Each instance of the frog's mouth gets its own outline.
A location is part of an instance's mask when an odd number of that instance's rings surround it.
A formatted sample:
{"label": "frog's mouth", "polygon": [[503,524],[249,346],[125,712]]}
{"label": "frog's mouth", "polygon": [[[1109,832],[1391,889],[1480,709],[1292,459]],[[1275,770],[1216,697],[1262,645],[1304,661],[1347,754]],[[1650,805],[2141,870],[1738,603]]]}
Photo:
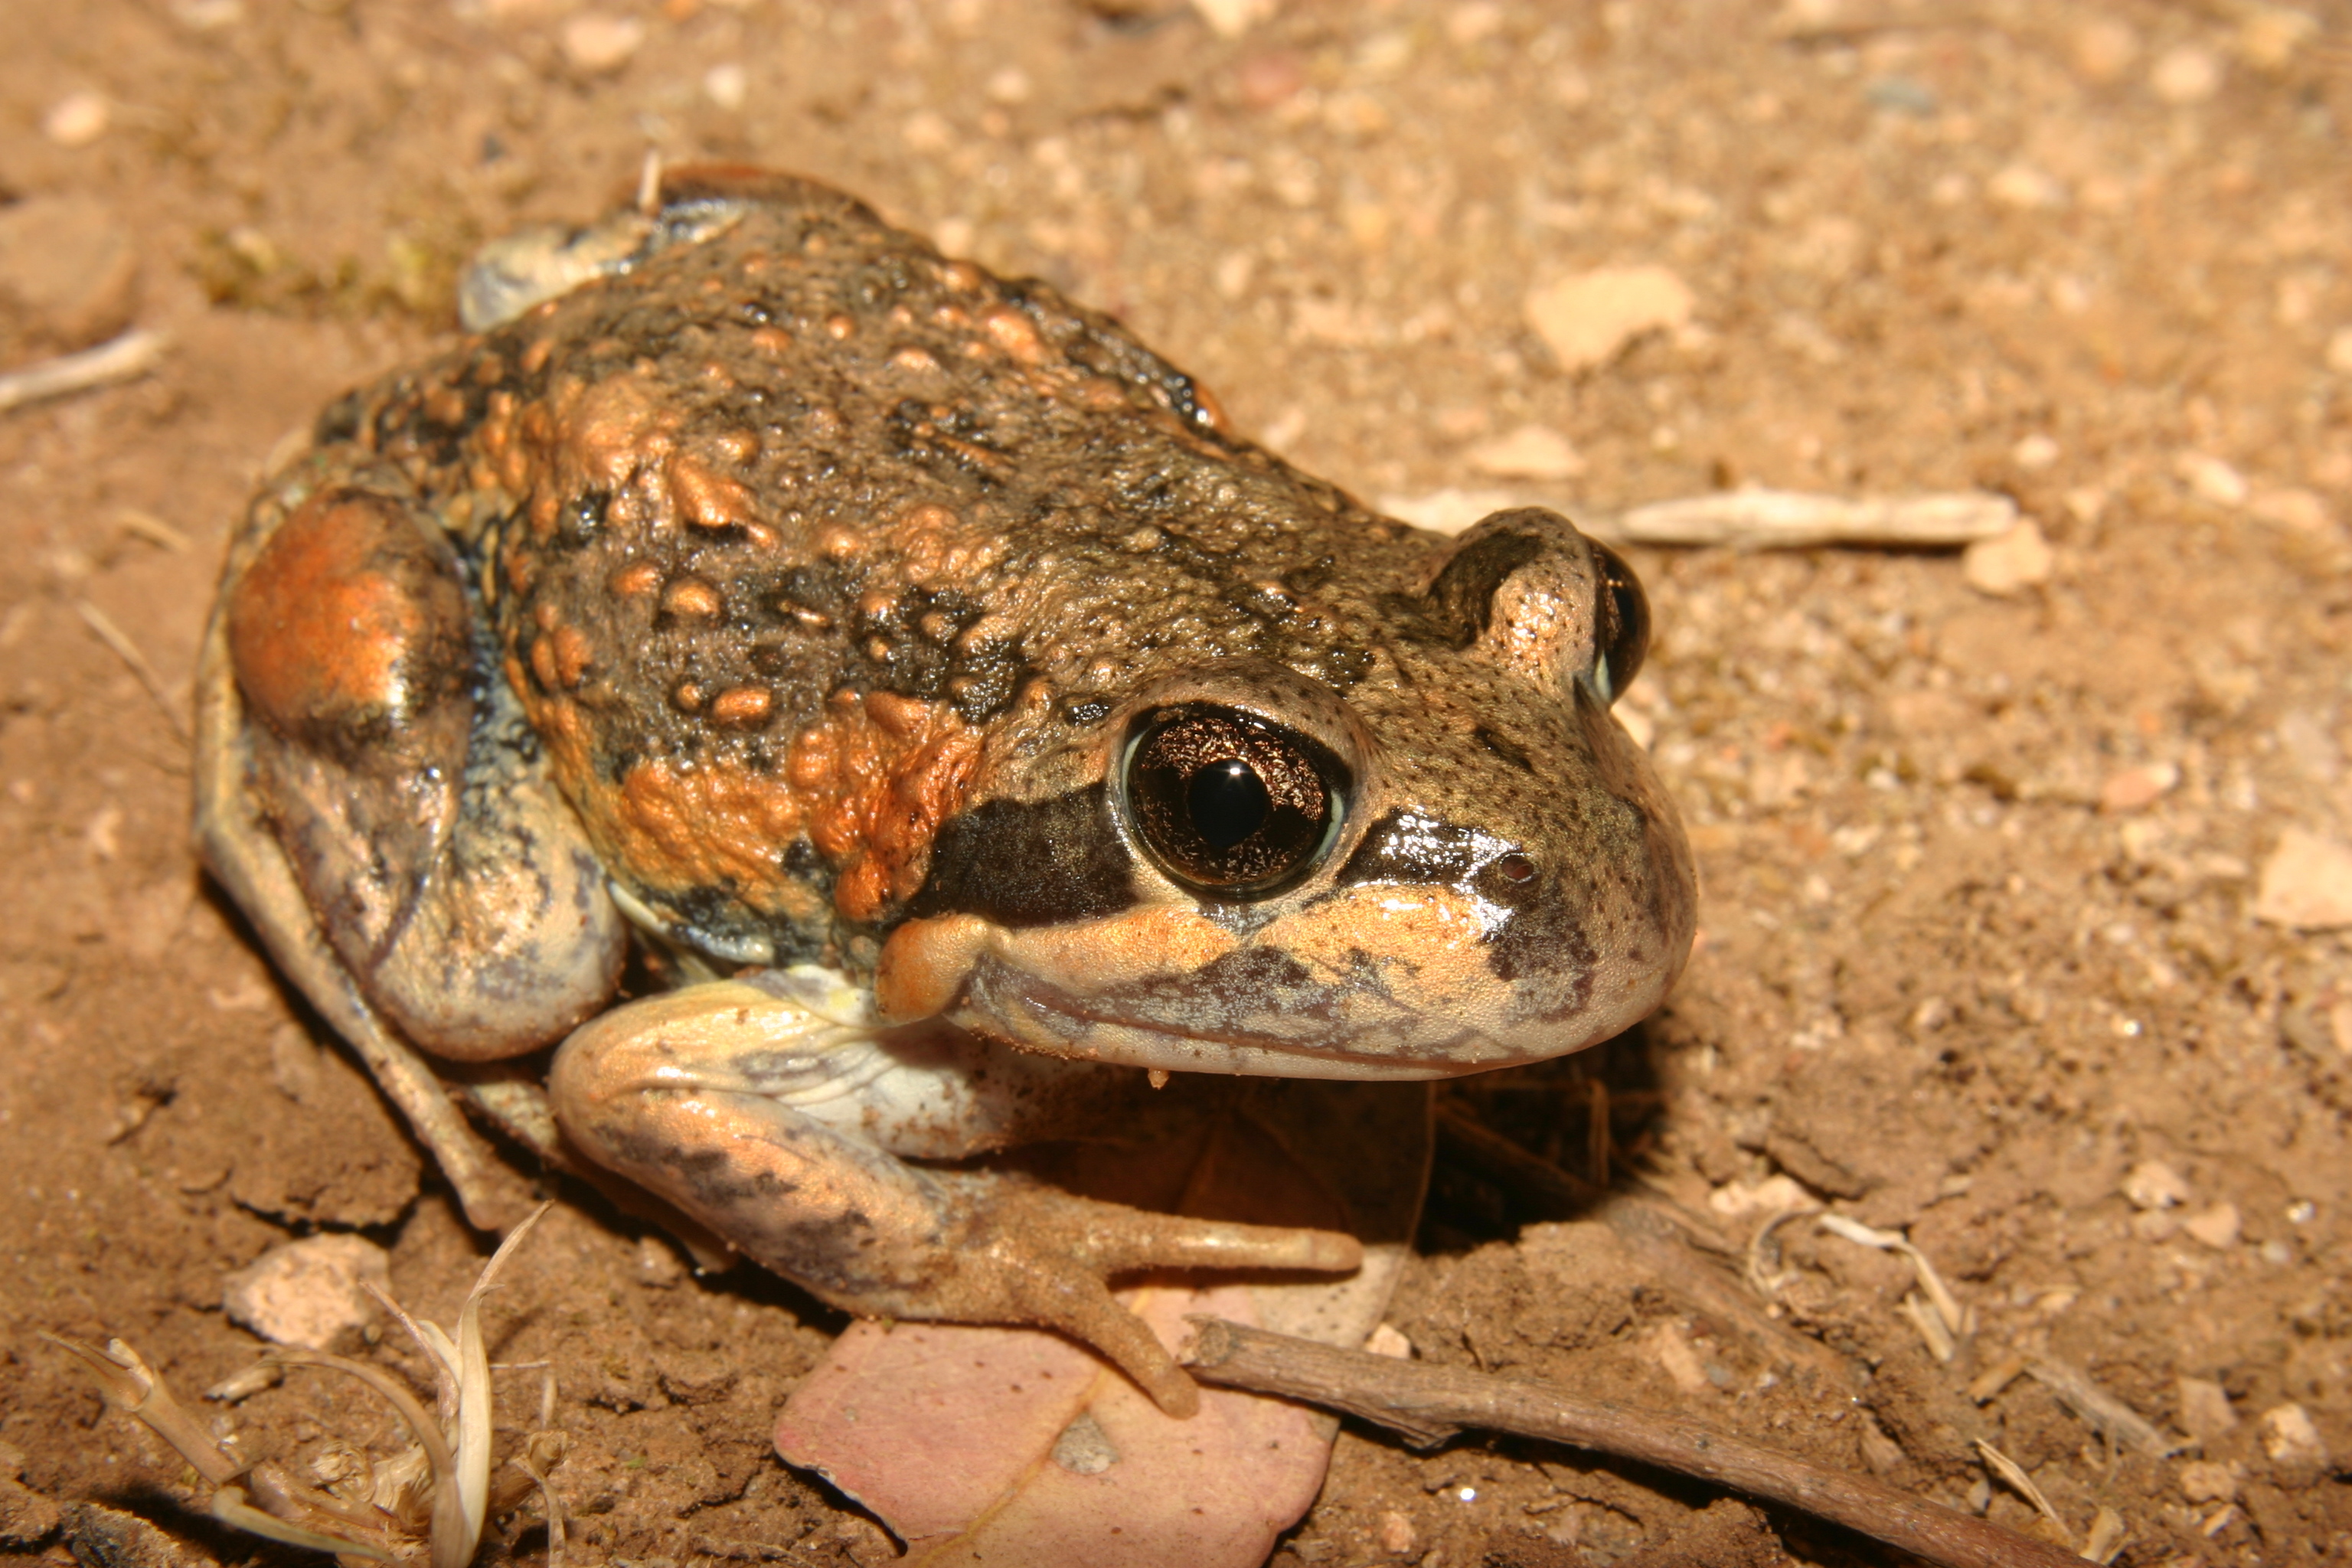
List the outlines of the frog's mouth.
{"label": "frog's mouth", "polygon": [[960,1026],[1026,1049],[1066,1058],[1165,1070],[1360,1080],[1430,1079],[1515,1066],[1566,1053],[1612,1035],[1647,1011],[1651,1001],[1600,1019],[1528,1029],[1416,1008],[1363,975],[1317,978],[1289,955],[1265,949],[1244,949],[1188,977],[1131,984],[1085,995],[991,957],[976,963],[950,1017]]}

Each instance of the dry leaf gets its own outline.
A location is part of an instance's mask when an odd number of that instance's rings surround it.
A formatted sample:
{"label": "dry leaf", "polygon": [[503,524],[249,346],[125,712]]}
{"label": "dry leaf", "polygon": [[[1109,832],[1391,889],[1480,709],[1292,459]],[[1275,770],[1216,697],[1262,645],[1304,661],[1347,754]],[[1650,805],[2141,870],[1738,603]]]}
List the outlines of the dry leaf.
{"label": "dry leaf", "polygon": [[[857,1323],[844,1334],[791,1397],[779,1421],[775,1446],[787,1461],[816,1471],[876,1514],[910,1547],[907,1564],[986,1562],[1115,1568],[1256,1568],[1318,1493],[1338,1424],[1331,1417],[1279,1400],[1205,1388],[1199,1415],[1178,1422],[1090,1352],[1053,1333],[1015,1328],[918,1323]],[[1120,1294],[1173,1350],[1186,1333],[1186,1314],[1207,1313],[1355,1347],[1379,1325],[1416,1217],[1431,1144],[1427,1089],[1414,1085],[1294,1084],[1240,1088],[1237,1112],[1175,1158],[1183,1163],[1152,1180],[1181,1191],[1182,1212],[1269,1223],[1339,1224],[1366,1240],[1366,1267],[1345,1281],[1223,1281],[1202,1290],[1165,1283]],[[1134,1183],[1130,1144],[1109,1181]],[[1060,1167],[1066,1185],[1089,1188],[1083,1170]]]}

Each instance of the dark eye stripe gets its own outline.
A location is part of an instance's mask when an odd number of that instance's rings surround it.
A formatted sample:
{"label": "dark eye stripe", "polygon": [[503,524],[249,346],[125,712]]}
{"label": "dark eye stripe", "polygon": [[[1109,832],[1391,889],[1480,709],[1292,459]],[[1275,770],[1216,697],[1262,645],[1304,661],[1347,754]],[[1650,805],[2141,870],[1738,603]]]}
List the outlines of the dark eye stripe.
{"label": "dark eye stripe", "polygon": [[1111,819],[1104,786],[1098,784],[1041,802],[991,801],[948,822],[934,841],[927,879],[908,910],[915,919],[958,912],[974,914],[1007,928],[1033,927],[1100,917],[1126,909],[1136,901],[1130,856]]}

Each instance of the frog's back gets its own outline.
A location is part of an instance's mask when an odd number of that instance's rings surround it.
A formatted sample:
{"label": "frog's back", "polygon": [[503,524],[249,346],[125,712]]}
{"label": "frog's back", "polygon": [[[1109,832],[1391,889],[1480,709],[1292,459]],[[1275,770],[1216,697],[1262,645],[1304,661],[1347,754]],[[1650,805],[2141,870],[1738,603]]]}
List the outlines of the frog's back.
{"label": "frog's back", "polygon": [[708,182],[696,239],[653,249],[632,271],[586,285],[346,407],[344,430],[406,470],[476,564],[500,663],[548,750],[556,777],[623,889],[703,947],[751,959],[807,957],[856,965],[920,888],[938,829],[1018,776],[1037,788],[1037,761],[1162,664],[1248,654],[1349,689],[1377,664],[1381,597],[1425,578],[1438,542],[1366,514],[1342,493],[1232,437],[1202,389],[1117,327],[1037,284],[1006,282],[885,225],[854,200],[811,183],[772,176]]}

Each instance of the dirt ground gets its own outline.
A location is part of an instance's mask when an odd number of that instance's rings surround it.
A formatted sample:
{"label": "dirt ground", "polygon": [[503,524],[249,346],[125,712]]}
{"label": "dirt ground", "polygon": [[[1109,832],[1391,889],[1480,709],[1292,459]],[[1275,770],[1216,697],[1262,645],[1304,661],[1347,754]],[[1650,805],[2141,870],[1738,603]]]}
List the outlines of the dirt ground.
{"label": "dirt ground", "polygon": [[[2352,1562],[2352,937],[2255,919],[2257,877],[2289,833],[2352,839],[2352,9],[1914,0],[1590,5],[1228,2],[1225,32],[1178,0],[89,0],[11,7],[0,62],[0,361],[20,364],[138,322],[171,334],[153,375],[0,416],[0,1536],[49,1560],[123,1561],[48,1505],[96,1500],[160,1522],[196,1562],[254,1552],[187,1509],[192,1479],[35,1334],[124,1335],[191,1392],[248,1363],[256,1341],[222,1315],[223,1277],[290,1236],[352,1230],[388,1247],[396,1294],[446,1321],[483,1256],[434,1173],[345,1055],[305,1020],[190,856],[184,740],[190,667],[226,530],[273,447],[334,395],[451,334],[450,279],[480,237],[600,210],[653,149],[812,172],[1002,271],[1041,274],[1201,374],[1242,428],[1370,500],[1496,489],[1600,510],[1743,483],[1862,495],[1982,487],[2012,495],[2054,548],[2046,582],[1980,593],[1952,552],[1639,551],[1660,638],[1630,704],[1688,819],[1705,884],[1703,946],[1665,1012],[1637,1035],[1578,1060],[1450,1089],[1451,1110],[1568,1169],[1679,1201],[1717,1231],[1742,1312],[1719,1312],[1453,1138],[1392,1322],[1423,1359],[1509,1371],[1693,1415],[2022,1526],[2035,1510],[1984,1467],[1979,1439],[2021,1466],[2076,1543],[2111,1510],[2126,1564]],[[773,1415],[840,1320],[774,1280],[694,1278],[666,1241],[570,1187],[502,1298],[502,1357],[552,1364],[574,1562],[887,1562],[884,1535],[772,1456]],[[1882,1563],[1836,1531],[1573,1453],[1463,1440],[1426,1456],[1356,1426],[1277,1563]],[[1664,267],[1693,297],[1689,322],[1580,371],[1529,326],[1529,296],[1592,268]],[[1739,1273],[1764,1217],[1801,1191],[1869,1226],[1905,1229],[1974,1317],[1946,1363],[1906,1309],[1910,1266],[1794,1219]],[[311,1378],[248,1399],[233,1418],[253,1453],[391,1436],[367,1397]],[[2013,1355],[2068,1365],[2187,1447],[2158,1458],[2070,1410],[2042,1375],[1970,1383]],[[495,1529],[485,1562],[540,1560],[546,1538],[529,1508]]]}

